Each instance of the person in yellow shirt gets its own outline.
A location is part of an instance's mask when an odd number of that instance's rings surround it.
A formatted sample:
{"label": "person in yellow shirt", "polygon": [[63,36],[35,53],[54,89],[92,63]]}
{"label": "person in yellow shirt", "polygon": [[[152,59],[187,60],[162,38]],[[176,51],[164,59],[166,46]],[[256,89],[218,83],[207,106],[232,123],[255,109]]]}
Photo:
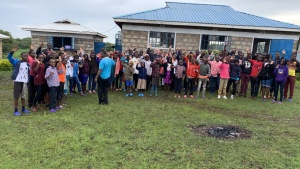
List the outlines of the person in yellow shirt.
{"label": "person in yellow shirt", "polygon": [[295,51],[292,55],[291,60],[288,61],[287,64],[289,71],[289,75],[285,83],[284,92],[284,98],[287,99],[288,90],[290,90],[289,95],[288,101],[290,101],[291,102],[293,97],[295,82],[296,76],[296,72],[299,72],[300,70],[300,62],[296,60],[297,53]]}

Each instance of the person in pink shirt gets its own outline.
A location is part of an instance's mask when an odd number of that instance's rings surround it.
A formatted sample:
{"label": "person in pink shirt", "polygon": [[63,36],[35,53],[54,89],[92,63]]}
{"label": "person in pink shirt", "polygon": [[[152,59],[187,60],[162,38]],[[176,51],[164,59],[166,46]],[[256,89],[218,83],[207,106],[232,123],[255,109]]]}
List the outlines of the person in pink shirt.
{"label": "person in pink shirt", "polygon": [[222,64],[219,65],[220,71],[220,83],[218,93],[218,98],[219,100],[222,96],[222,98],[227,99],[226,94],[226,90],[229,77],[230,79],[229,72],[230,67],[229,63],[228,58],[225,57]]}
{"label": "person in pink shirt", "polygon": [[[220,69],[219,66],[223,63],[220,61],[220,57],[221,56],[217,55],[213,58],[210,57],[209,62],[209,63],[211,67],[211,75],[209,80],[210,82],[210,90],[212,95],[214,95],[216,90],[219,88],[220,78],[219,73]],[[212,61],[210,60],[213,59]]]}

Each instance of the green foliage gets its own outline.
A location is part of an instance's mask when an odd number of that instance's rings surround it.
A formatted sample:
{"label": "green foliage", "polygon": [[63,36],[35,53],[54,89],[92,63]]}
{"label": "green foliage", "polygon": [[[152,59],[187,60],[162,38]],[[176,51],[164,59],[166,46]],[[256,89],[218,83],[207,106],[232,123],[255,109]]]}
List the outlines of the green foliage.
{"label": "green foliage", "polygon": [[297,81],[299,81],[300,83],[300,73],[296,73],[296,77]]}
{"label": "green foliage", "polygon": [[20,50],[21,49],[29,49],[31,45],[32,41],[31,43],[31,38],[29,37],[21,39],[20,38],[14,39],[11,34],[10,32],[2,30],[0,30],[0,34],[2,34],[6,35],[10,37],[9,39],[3,39],[2,42],[2,50],[3,54],[5,54],[11,51],[11,50],[14,46],[18,46]]}
{"label": "green foliage", "polygon": [[110,51],[114,51],[115,45],[115,44],[109,42],[105,42],[106,46],[105,45],[105,49],[108,53]]}
{"label": "green foliage", "polygon": [[[282,105],[272,103],[270,99],[266,102],[237,96],[234,100],[220,100],[206,92],[207,99],[190,99],[163,97],[163,91],[159,90],[159,97],[137,97],[138,92],[134,92],[134,97],[126,98],[124,92],[109,92],[109,105],[97,105],[97,94],[90,94],[84,97],[77,95],[68,98],[66,106],[56,113],[49,113],[44,106],[45,111],[40,111],[18,117],[13,117],[13,85],[8,72],[0,72],[0,101],[1,105],[0,114],[0,134],[1,138],[0,145],[0,168],[20,168],[24,169],[57,168],[142,168],[185,169],[200,168],[223,169],[280,168],[287,169],[300,167],[300,146],[299,142],[300,130],[299,115],[300,94],[299,85],[296,86],[293,102],[284,101]],[[241,126],[252,132],[252,137],[248,139],[234,140],[224,140],[203,136],[199,136],[192,132],[188,125],[196,126],[201,124],[214,125],[228,125]]]}
{"label": "green foliage", "polygon": [[13,67],[10,62],[6,59],[0,59],[0,71],[10,71],[14,68]]}

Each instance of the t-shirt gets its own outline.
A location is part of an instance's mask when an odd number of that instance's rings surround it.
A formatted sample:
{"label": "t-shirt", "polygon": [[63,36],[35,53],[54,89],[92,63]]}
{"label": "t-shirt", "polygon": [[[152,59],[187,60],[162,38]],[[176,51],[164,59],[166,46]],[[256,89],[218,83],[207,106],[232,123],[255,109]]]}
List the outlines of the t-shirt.
{"label": "t-shirt", "polygon": [[66,75],[70,75],[68,76],[73,77],[73,67],[70,61],[71,60],[68,60],[66,66]]}
{"label": "t-shirt", "polygon": [[112,59],[111,59],[107,57],[106,57],[102,59],[99,65],[99,69],[103,70],[102,71],[100,75],[101,78],[104,79],[108,79],[111,75],[111,70],[113,65],[114,67],[115,63]]}
{"label": "t-shirt", "polygon": [[58,74],[59,78],[60,83],[61,82],[65,82],[66,80],[66,69],[65,65],[61,64],[61,69],[57,69],[62,71],[62,74]]}
{"label": "t-shirt", "polygon": [[29,69],[28,71],[29,68],[26,62],[22,62],[21,64],[20,62],[19,72],[15,80],[15,82],[21,82],[28,83],[28,73]]}
{"label": "t-shirt", "polygon": [[183,78],[183,74],[185,70],[186,72],[186,68],[184,66],[176,65],[175,68],[175,76],[178,78]]}
{"label": "t-shirt", "polygon": [[[28,63],[30,66],[31,68],[34,61],[34,59],[30,56],[28,56]],[[30,69],[30,75],[33,76],[34,76],[34,74],[33,69]]]}
{"label": "t-shirt", "polygon": [[250,75],[251,77],[255,77],[258,76],[259,73],[262,68],[263,64],[264,63],[254,60],[250,60],[250,61],[252,65],[252,70]]}
{"label": "t-shirt", "polygon": [[140,59],[134,57],[130,60],[133,61],[133,66],[135,69],[134,74],[139,74],[139,71],[136,69],[138,60]]}
{"label": "t-shirt", "polygon": [[44,77],[45,75],[45,67],[44,63],[39,64],[39,66],[36,72],[35,70],[38,65],[38,63],[37,62],[33,62],[31,70],[32,69],[34,72],[34,85],[42,85],[46,83],[46,81]]}
{"label": "t-shirt", "polygon": [[289,72],[289,76],[295,76],[296,74],[297,67],[299,70],[300,68],[300,63],[297,61],[293,61],[291,60],[287,62],[287,64]]}

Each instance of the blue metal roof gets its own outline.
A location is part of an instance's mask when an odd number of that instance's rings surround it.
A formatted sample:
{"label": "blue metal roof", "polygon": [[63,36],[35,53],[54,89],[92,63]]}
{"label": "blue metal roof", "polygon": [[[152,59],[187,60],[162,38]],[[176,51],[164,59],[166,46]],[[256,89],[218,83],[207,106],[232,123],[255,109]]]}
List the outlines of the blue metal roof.
{"label": "blue metal roof", "polygon": [[190,23],[211,24],[240,26],[259,27],[287,28],[288,29],[300,29],[300,26],[292,24],[282,22],[249,14],[241,12],[235,10],[229,6],[222,5],[200,4],[171,2],[166,2],[166,7],[161,8],[152,10],[146,11],[114,17],[114,19],[144,20],[153,21],[177,22]]}

